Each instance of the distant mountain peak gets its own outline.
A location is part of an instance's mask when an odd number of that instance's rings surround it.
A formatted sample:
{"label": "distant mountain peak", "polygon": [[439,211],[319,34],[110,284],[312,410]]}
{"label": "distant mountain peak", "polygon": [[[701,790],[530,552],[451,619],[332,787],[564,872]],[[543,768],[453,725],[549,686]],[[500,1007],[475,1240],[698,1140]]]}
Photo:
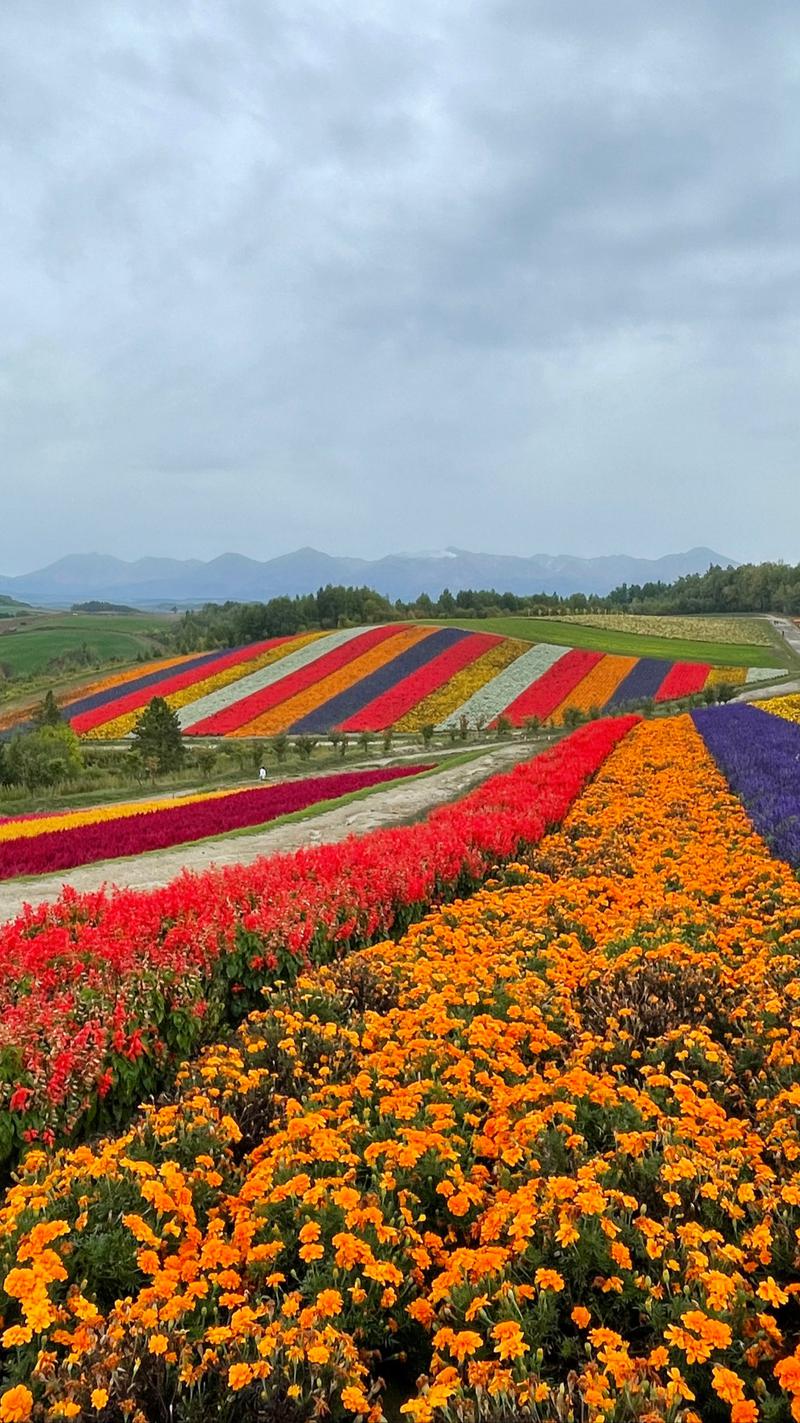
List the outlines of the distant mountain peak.
{"label": "distant mountain peak", "polygon": [[541,554],[525,556],[473,552],[452,546],[437,551],[391,554],[375,560],[337,556],[306,546],[263,562],[231,551],[208,561],[145,557],[132,562],[97,553],[67,555],[47,567],[24,576],[0,578],[0,591],[22,601],[56,606],[95,599],[144,605],[234,600],[258,601],[277,596],[309,593],[326,583],[369,585],[390,598],[411,601],[423,592],[435,598],[447,587],[454,593],[465,588],[488,588],[520,594],[544,592],[566,595],[576,592],[604,594],[622,582],[673,581],[684,574],[705,572],[712,563],[731,567],[733,561],[703,546],[657,559],[641,559],[626,555],[607,555],[594,558]]}

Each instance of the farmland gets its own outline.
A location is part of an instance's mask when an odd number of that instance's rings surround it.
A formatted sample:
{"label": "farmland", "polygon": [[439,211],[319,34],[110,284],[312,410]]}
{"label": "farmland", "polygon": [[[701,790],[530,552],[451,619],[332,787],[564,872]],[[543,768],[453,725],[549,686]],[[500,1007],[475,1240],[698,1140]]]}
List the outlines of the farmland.
{"label": "farmland", "polygon": [[[775,642],[760,646],[769,663],[688,656],[682,635],[659,657],[650,634],[564,623],[574,641],[533,640],[481,621],[469,627],[399,623],[301,634],[109,670],[62,699],[61,713],[88,748],[127,738],[151,696],[164,696],[190,744],[262,748],[290,737],[310,755],[323,737],[331,758],[351,739],[365,738],[361,764],[276,780],[16,815],[0,821],[0,877],[63,873],[114,853],[145,859],[169,845],[181,864],[199,846],[443,774],[419,742],[446,739],[455,763],[502,744],[520,763],[475,783],[463,798],[368,834],[184,873],[152,889],[69,886],[0,927],[0,1240],[3,1332],[0,1420],[96,1417],[102,1422],[169,1417],[347,1423],[768,1423],[800,1414],[798,1046],[792,1006],[800,996],[800,714],[797,695],[716,706],[718,688],[743,689],[782,669]],[[369,734],[393,728],[381,763],[367,766]],[[614,637],[635,637],[637,652],[610,650]]]}
{"label": "farmland", "polygon": [[[785,767],[800,753],[800,727],[774,712],[738,704],[648,721],[626,716],[594,722],[420,824],[180,881],[153,893],[103,894],[33,910],[0,932],[4,1040],[15,1047],[2,1086],[3,1156],[22,1162],[0,1215],[4,1259],[6,1415],[93,1416],[128,1400],[146,1416],[166,1389],[178,1421],[221,1412],[310,1419],[322,1401],[333,1419],[471,1420],[486,1390],[517,1420],[743,1420],[789,1417],[800,1386],[793,1322],[800,1181],[795,1099],[800,1086],[800,1051],[782,1004],[796,1001],[800,902],[799,786],[792,797]],[[173,1078],[169,1097],[137,1114],[136,1101]],[[389,1372],[395,1404],[385,1406],[379,1380]]]}
{"label": "farmland", "polygon": [[[702,643],[703,657],[683,658],[681,640],[660,638],[669,655],[654,657],[654,639],[562,623],[561,632],[574,640],[538,641],[492,630],[488,618],[478,630],[453,626],[400,623],[301,633],[215,651],[177,655],[108,674],[60,697],[61,715],[81,738],[110,742],[128,738],[151,697],[162,697],[177,716],[186,738],[270,738],[284,734],[317,736],[333,732],[349,734],[397,729],[417,733],[427,724],[445,731],[463,722],[472,727],[493,726],[502,719],[517,727],[532,719],[559,726],[570,715],[622,710],[651,700],[658,704],[696,695],[727,682],[731,688],[785,675],[778,646],[726,647],[727,662],[715,663],[710,655],[716,644]],[[0,734],[24,728],[33,708],[15,708],[0,718]],[[611,649],[620,638],[636,651],[621,653]],[[559,625],[535,620],[537,631]],[[500,620],[525,623],[529,633],[534,620]]]}
{"label": "farmland", "polygon": [[68,678],[81,661],[93,667],[115,662],[130,664],[143,657],[153,657],[162,647],[171,619],[162,615],[135,613],[120,615],[106,614],[50,613],[37,610],[23,610],[18,607],[14,618],[0,625],[0,664],[7,677],[36,683]]}

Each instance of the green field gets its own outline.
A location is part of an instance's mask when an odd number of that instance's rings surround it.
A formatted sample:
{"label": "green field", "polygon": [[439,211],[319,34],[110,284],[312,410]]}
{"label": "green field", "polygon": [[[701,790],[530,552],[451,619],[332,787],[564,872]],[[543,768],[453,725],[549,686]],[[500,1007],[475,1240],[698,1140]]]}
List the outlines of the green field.
{"label": "green field", "polygon": [[720,666],[783,667],[794,670],[798,664],[783,639],[776,639],[772,645],[734,644],[636,634],[584,626],[553,619],[534,617],[502,616],[483,619],[462,619],[434,620],[437,626],[457,627],[476,632],[489,632],[526,641],[581,648],[619,655],[705,662]]}
{"label": "green field", "polygon": [[82,649],[86,649],[86,666],[91,669],[105,664],[134,663],[139,657],[166,655],[164,639],[170,625],[170,616],[138,613],[126,614],[37,613],[14,618],[13,626],[6,627],[0,624],[0,666],[10,678],[37,679],[52,670],[59,671],[58,664],[61,659],[80,656]]}

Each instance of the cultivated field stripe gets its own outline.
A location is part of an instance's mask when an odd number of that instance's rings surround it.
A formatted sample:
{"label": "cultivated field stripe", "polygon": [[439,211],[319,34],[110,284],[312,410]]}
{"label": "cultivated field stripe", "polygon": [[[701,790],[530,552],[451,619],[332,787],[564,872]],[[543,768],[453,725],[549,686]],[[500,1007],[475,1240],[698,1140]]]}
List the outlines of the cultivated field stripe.
{"label": "cultivated field stripe", "polygon": [[[152,671],[138,676],[121,684],[84,695],[72,701],[66,710],[68,719],[73,726],[77,718],[120,703],[124,698],[157,685],[176,673],[176,665],[170,661],[166,661]],[[220,656],[219,651],[208,653],[198,654],[179,664],[179,671],[190,671],[207,665]]]}
{"label": "cultivated field stripe", "polygon": [[[530,644],[515,639],[498,637],[498,641],[472,664],[450,678],[394,724],[398,732],[415,731],[428,724],[436,726],[456,708],[463,704],[466,699],[478,691],[518,658],[530,650]],[[497,636],[490,633],[481,636]]]}
{"label": "cultivated field stripe", "polygon": [[679,697],[691,696],[702,691],[711,670],[711,664],[679,661],[674,663],[661,685],[656,695],[655,701],[662,702]]}
{"label": "cultivated field stripe", "polygon": [[471,666],[498,642],[497,637],[489,634],[467,633],[463,639],[442,651],[428,662],[389,688],[353,715],[339,723],[339,729],[345,732],[378,731],[397,724],[398,719],[419,705],[425,698],[448,682],[461,671]]}
{"label": "cultivated field stripe", "polygon": [[767,668],[756,667],[748,669],[746,677],[746,683],[749,684],[765,681],[770,681],[774,679],[787,676],[787,668]]}
{"label": "cultivated field stripe", "polygon": [[570,648],[541,643],[518,657],[507,667],[453,710],[440,724],[440,730],[459,725],[463,716],[469,726],[489,724],[528,686],[568,653]]}
{"label": "cultivated field stripe", "polygon": [[602,709],[624,679],[636,664],[636,658],[616,655],[607,655],[591,670],[565,698],[553,713],[551,719],[554,724],[563,724],[565,711],[571,709],[587,712],[593,708]]}
{"label": "cultivated field stripe", "polygon": [[148,801],[120,802],[109,805],[64,812],[0,820],[0,843],[39,837],[44,834],[129,818],[142,814],[214,800],[241,793],[252,787],[228,788],[164,798]]}
{"label": "cultivated field stripe", "polygon": [[572,649],[516,698],[505,710],[503,714],[515,726],[523,725],[529,717],[537,717],[542,720],[550,718],[558,707],[567,700],[590,671],[600,663],[605,654],[581,649]]}
{"label": "cultivated field stripe", "polygon": [[741,667],[712,667],[705,684],[706,688],[716,687],[723,684],[738,686],[745,684],[748,669]]}
{"label": "cultivated field stripe", "polygon": [[399,687],[404,680],[431,662],[443,651],[469,638],[470,634],[461,630],[449,628],[438,630],[429,627],[416,630],[422,635],[409,641],[405,648],[397,648],[394,657],[387,658],[372,671],[367,672],[316,709],[293,724],[292,731],[301,733],[320,732],[334,728],[338,729],[383,694]]}
{"label": "cultivated field stripe", "polygon": [[128,691],[109,702],[95,709],[70,718],[73,727],[79,734],[83,734],[108,721],[143,706],[155,695],[165,697],[169,694],[193,685],[202,677],[206,678],[229,667],[241,665],[276,643],[277,639],[216,652],[195,665],[184,666],[160,677],[148,687]]}
{"label": "cultivated field stripe", "polygon": [[[431,629],[416,628],[393,629],[393,636],[385,638],[323,679],[315,682],[289,699],[280,703],[256,723],[259,735],[277,734],[289,730],[306,730],[305,720],[334,697],[394,659],[399,651],[422,639]],[[251,722],[237,734],[242,735],[253,734]],[[329,722],[322,727],[313,729],[330,729],[333,724]]]}
{"label": "cultivated field stripe", "polygon": [[[238,688],[244,678],[266,667],[279,662],[294,651],[323,636],[319,633],[310,633],[300,636],[288,636],[273,640],[268,648],[257,656],[228,667],[165,697],[168,706],[173,710],[178,711],[216,693],[229,704],[236,700],[240,694]],[[105,739],[117,739],[128,735],[134,728],[141,713],[141,708],[137,708],[96,729],[87,735]]]}
{"label": "cultivated field stripe", "polygon": [[609,710],[622,706],[629,702],[640,702],[649,698],[654,698],[671,667],[671,662],[661,659],[641,658],[629,674],[620,684],[608,704]]}
{"label": "cultivated field stripe", "polygon": [[332,632],[321,640],[297,651],[278,665],[256,674],[240,683],[238,697],[223,709],[187,720],[183,727],[193,735],[226,735],[243,728],[297,692],[310,686],[330,672],[358,656],[359,652],[395,634],[401,625],[391,627],[355,628]]}

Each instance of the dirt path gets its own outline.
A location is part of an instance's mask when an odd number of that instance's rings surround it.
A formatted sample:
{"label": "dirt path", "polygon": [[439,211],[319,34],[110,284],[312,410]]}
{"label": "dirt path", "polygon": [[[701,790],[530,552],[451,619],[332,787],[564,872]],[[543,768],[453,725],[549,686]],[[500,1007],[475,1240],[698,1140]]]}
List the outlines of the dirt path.
{"label": "dirt path", "polygon": [[213,865],[247,864],[261,856],[290,851],[309,845],[337,842],[349,836],[419,818],[437,805],[457,799],[491,775],[510,768],[516,762],[530,757],[536,749],[530,744],[515,742],[490,751],[474,761],[443,770],[420,781],[400,782],[356,801],[308,819],[246,835],[195,845],[187,845],[123,860],[83,866],[62,875],[43,876],[26,882],[10,881],[0,885],[0,923],[17,916],[25,904],[36,905],[56,898],[65,884],[80,892],[91,892],[106,884],[147,889],[162,886],[184,870],[202,871]]}

